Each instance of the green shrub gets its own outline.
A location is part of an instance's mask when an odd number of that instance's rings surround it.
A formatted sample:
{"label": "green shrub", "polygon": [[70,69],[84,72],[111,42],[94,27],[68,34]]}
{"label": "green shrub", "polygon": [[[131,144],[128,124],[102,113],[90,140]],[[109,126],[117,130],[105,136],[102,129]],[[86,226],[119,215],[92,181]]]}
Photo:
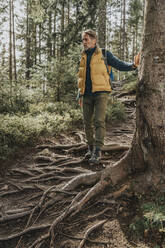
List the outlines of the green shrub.
{"label": "green shrub", "polygon": [[72,109],[72,106],[66,104],[60,103],[55,104],[55,103],[50,104],[40,103],[39,106],[33,104],[30,109],[33,112],[22,116],[16,115],[0,115],[0,145],[1,143],[0,152],[0,158],[3,159],[7,158],[16,148],[32,145],[41,137],[48,136],[57,136],[60,132],[70,130],[78,123],[82,122],[82,114],[80,109]]}
{"label": "green shrub", "polygon": [[150,201],[145,201],[144,199],[140,199],[144,201],[142,203],[140,206],[140,216],[136,216],[133,222],[130,226],[131,229],[136,232],[137,236],[144,234],[145,231],[149,231],[155,233],[165,233],[165,196],[163,195],[158,195],[160,196],[155,195],[150,198]]}
{"label": "green shrub", "polygon": [[108,105],[106,115],[106,121],[109,122],[121,122],[126,120],[126,116],[125,107],[120,101],[116,99],[111,97],[108,103]]}
{"label": "green shrub", "polygon": [[136,90],[137,82],[137,80],[133,81],[127,83],[123,85],[123,90],[125,91],[129,91],[127,92],[131,91]]}

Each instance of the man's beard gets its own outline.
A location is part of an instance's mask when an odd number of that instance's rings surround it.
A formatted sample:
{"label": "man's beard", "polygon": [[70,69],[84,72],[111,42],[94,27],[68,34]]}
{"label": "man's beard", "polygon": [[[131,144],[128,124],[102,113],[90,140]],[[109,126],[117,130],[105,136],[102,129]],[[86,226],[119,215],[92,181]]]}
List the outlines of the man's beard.
{"label": "man's beard", "polygon": [[87,51],[89,48],[86,46],[84,46],[84,50]]}

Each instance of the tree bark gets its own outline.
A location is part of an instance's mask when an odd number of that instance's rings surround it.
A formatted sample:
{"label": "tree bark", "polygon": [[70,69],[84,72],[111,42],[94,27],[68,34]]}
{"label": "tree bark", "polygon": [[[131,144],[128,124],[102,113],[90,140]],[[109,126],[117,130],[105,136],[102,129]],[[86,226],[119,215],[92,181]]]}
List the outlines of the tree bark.
{"label": "tree bark", "polygon": [[16,52],[15,37],[15,23],[14,8],[14,4],[13,0],[12,1],[12,21],[13,27],[12,25],[13,31],[13,53],[14,67],[14,73],[15,81],[17,81],[17,73],[16,58]]}
{"label": "tree bark", "polygon": [[100,47],[105,48],[106,46],[106,7],[107,1],[105,0],[100,0],[99,3],[99,21],[98,36],[98,42]]}
{"label": "tree bark", "polygon": [[122,39],[122,60],[125,60],[126,43],[126,2],[127,1],[123,0],[123,8],[122,12],[123,10],[122,19],[123,17],[122,24],[122,34],[123,32]]}
{"label": "tree bark", "polygon": [[10,0],[9,5],[9,77],[11,88],[12,90],[12,1]]}
{"label": "tree bark", "polygon": [[64,33],[65,19],[65,13],[64,15],[65,9],[65,1],[63,0],[61,4],[61,40],[60,53],[60,57],[63,57],[65,52],[64,49],[65,49],[64,44]]}
{"label": "tree bark", "polygon": [[52,37],[51,39],[52,35],[52,11],[50,10],[48,14],[48,36],[47,40],[48,54],[48,61],[51,61],[52,53]]}
{"label": "tree bark", "polygon": [[39,62],[41,65],[41,55],[42,51],[41,53],[42,50],[41,41],[42,34],[41,36],[42,30],[42,25],[43,24],[39,23],[39,32],[38,30],[39,34],[38,33],[39,37],[38,39],[39,53]]}
{"label": "tree bark", "polygon": [[69,25],[70,21],[70,0],[68,0],[67,3],[67,25]]}
{"label": "tree bark", "polygon": [[30,37],[29,24],[29,12],[30,6],[29,2],[27,2],[27,6],[25,7],[27,7],[26,12],[27,10],[26,23],[26,79],[29,79],[30,77],[30,69],[29,71],[30,67],[30,43],[31,41]]}
{"label": "tree bark", "polygon": [[134,174],[138,171],[144,170],[151,175],[147,179],[153,183],[154,179],[159,176],[159,180],[165,170],[165,69],[164,71],[165,58],[164,54],[165,48],[165,28],[164,24],[165,20],[165,4],[164,0],[146,0],[146,4],[144,28],[144,34],[139,75],[139,82],[137,88],[137,96],[136,100],[137,104],[136,113],[136,129],[132,143],[132,146],[126,156],[113,167],[107,168],[113,183],[116,183],[130,174]]}

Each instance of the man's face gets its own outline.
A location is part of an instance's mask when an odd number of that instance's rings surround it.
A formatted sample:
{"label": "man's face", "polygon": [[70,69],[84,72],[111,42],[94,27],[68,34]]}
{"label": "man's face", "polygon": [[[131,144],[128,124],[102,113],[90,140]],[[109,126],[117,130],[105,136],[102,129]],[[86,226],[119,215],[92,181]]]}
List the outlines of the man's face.
{"label": "man's face", "polygon": [[85,51],[89,49],[90,48],[94,48],[96,44],[96,39],[91,38],[88,34],[84,34],[82,37],[82,41],[84,48]]}

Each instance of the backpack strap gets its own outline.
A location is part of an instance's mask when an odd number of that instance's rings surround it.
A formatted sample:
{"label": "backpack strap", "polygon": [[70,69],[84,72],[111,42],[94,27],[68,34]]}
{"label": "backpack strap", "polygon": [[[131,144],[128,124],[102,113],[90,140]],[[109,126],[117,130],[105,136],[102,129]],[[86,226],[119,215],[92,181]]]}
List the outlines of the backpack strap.
{"label": "backpack strap", "polygon": [[107,53],[105,48],[101,48],[102,53],[102,57],[104,61],[107,71],[108,74],[110,78],[109,78],[109,82],[110,84],[112,90],[113,88],[113,86],[111,81],[111,77],[110,77],[111,71],[109,69],[107,59]]}
{"label": "backpack strap", "polygon": [[103,57],[106,67],[108,74],[110,74],[110,73],[107,61],[107,56],[106,49],[105,48],[101,48],[102,53]]}

